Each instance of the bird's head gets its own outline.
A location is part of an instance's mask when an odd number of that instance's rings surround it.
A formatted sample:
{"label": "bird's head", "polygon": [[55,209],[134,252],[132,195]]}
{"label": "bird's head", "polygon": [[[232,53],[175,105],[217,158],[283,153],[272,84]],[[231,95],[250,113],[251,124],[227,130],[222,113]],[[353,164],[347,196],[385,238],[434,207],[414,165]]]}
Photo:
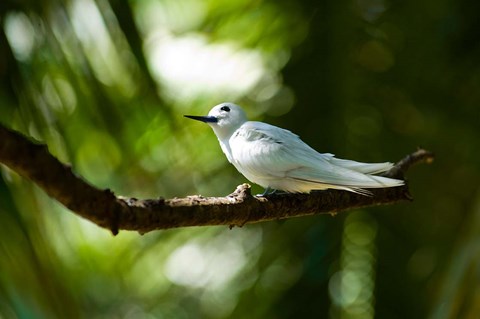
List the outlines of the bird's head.
{"label": "bird's head", "polygon": [[206,123],[210,125],[219,139],[227,138],[238,128],[247,121],[246,115],[242,108],[235,104],[226,102],[217,105],[212,108],[209,112],[207,116],[197,116],[185,115],[185,117],[192,119],[201,121]]}

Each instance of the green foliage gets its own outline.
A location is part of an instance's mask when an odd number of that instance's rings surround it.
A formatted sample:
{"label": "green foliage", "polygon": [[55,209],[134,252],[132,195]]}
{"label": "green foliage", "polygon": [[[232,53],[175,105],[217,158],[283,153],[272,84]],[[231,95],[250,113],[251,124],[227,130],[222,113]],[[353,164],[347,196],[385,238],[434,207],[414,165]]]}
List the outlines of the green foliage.
{"label": "green foliage", "polygon": [[154,0],[66,0],[5,1],[0,6],[0,122],[46,143],[52,153],[93,184],[127,196],[145,198],[183,196],[199,193],[206,196],[224,196],[246,180],[229,165],[208,126],[184,119],[183,114],[205,114],[215,103],[231,101],[244,105],[251,117],[291,129],[318,150],[361,161],[395,161],[420,145],[438,154],[434,165],[411,170],[409,181],[415,202],[331,217],[323,216],[254,225],[232,230],[216,227],[160,231],[143,236],[122,231],[117,237],[70,213],[30,183],[3,166],[0,170],[0,318],[144,317],[161,318],[385,318],[453,318],[478,316],[478,281],[479,188],[480,85],[478,5],[467,1],[406,2],[362,1],[345,3],[336,1]]}

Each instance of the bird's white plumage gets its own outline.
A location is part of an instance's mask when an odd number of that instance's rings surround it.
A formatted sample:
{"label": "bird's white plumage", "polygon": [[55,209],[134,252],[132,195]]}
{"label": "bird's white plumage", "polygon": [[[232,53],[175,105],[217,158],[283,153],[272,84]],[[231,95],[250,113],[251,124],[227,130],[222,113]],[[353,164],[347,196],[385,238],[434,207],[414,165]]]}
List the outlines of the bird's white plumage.
{"label": "bird's white plumage", "polygon": [[282,191],[307,193],[313,190],[321,190],[330,188],[350,191],[365,194],[370,193],[364,189],[400,186],[405,183],[400,180],[371,175],[389,170],[394,165],[390,163],[365,163],[335,158],[333,154],[317,152],[301,140],[298,136],[287,130],[261,122],[248,121],[244,112],[240,107],[232,103],[222,103],[212,108],[208,115],[208,123],[213,129],[228,160],[249,180],[263,187]]}

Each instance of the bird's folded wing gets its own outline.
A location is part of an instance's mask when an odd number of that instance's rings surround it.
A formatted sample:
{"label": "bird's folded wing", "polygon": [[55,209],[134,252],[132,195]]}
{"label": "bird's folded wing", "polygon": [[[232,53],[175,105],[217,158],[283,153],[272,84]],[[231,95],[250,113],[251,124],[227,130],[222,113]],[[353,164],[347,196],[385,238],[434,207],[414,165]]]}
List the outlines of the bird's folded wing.
{"label": "bird's folded wing", "polygon": [[[296,135],[286,130],[263,123],[253,122],[257,125],[248,127],[244,132],[240,132],[236,138],[235,156],[241,164],[243,169],[256,176],[269,176],[277,178],[290,178],[315,183],[365,188],[400,185],[404,182],[382,177],[367,175],[360,170],[355,172],[354,168],[360,168],[366,173],[374,173],[384,171],[391,167],[391,163],[379,163],[367,168],[369,164],[345,160],[335,159],[332,154],[322,154],[317,152],[305,143]],[[338,163],[347,166],[334,165]]]}

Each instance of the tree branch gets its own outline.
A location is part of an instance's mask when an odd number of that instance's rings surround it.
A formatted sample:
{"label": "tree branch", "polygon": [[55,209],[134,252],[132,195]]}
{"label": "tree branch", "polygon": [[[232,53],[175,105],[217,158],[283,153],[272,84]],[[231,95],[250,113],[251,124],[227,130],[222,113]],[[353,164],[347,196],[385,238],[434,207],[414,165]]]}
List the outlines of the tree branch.
{"label": "tree branch", "polygon": [[[139,200],[134,198],[116,197],[109,189],[101,190],[94,187],[73,173],[71,167],[62,163],[50,154],[46,146],[31,141],[24,136],[0,125],[0,162],[21,175],[33,181],[49,195],[77,214],[91,221],[101,227],[108,228],[115,234],[120,230],[135,230],[143,234],[153,230],[192,226],[222,225],[239,226],[250,223],[327,213],[331,214],[356,208],[388,204],[412,199],[407,186],[370,190],[374,196],[366,196],[344,191],[330,190],[313,192],[309,194],[285,194],[262,197],[251,196],[249,184],[240,185],[232,194],[225,197],[204,197],[199,195],[189,196],[185,198]],[[433,153],[420,149],[398,162],[385,176],[400,178],[412,165],[423,162],[430,163],[434,157]]]}

